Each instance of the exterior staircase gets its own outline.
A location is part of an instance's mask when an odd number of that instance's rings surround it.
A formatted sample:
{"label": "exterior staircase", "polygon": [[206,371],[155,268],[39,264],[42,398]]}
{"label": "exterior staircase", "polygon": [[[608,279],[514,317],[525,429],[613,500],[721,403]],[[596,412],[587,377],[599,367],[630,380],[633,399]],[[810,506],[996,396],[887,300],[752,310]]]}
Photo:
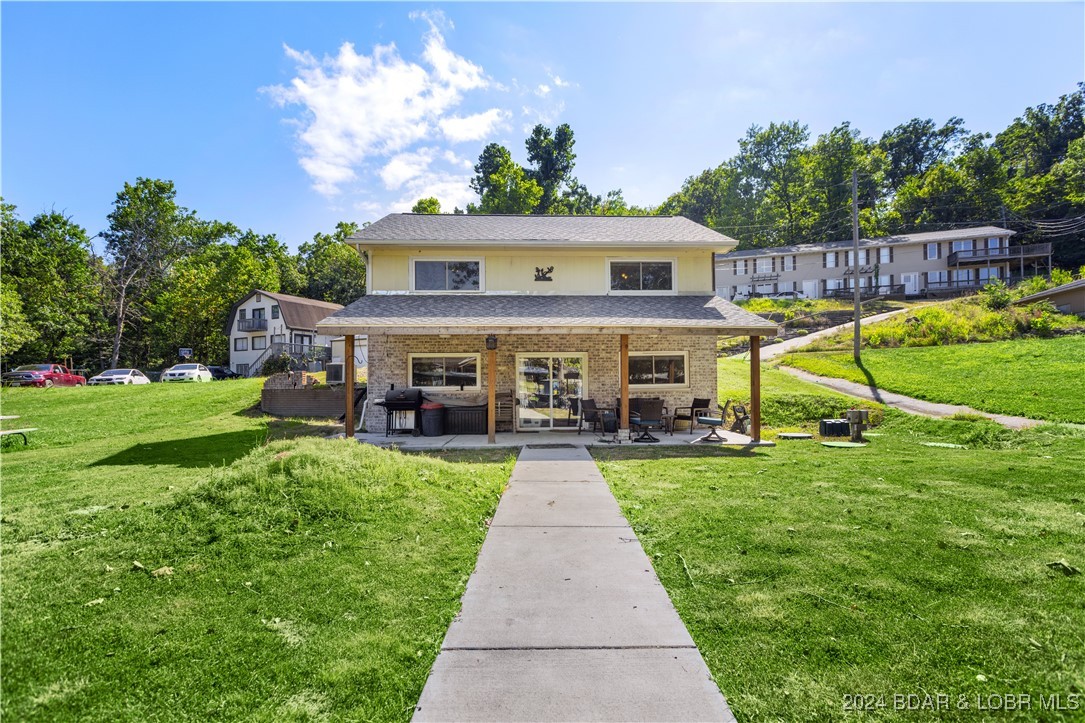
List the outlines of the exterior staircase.
{"label": "exterior staircase", "polygon": [[294,364],[308,368],[308,363],[319,362],[325,365],[331,358],[331,346],[306,345],[281,342],[274,342],[249,366],[248,377],[262,376],[262,371],[267,360],[277,358],[284,354],[290,356]]}

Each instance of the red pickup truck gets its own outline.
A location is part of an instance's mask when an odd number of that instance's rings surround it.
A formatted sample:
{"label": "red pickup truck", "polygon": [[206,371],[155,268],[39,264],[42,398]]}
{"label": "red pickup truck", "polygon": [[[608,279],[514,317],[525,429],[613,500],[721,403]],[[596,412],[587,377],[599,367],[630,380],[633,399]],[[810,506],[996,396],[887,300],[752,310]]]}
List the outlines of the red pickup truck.
{"label": "red pickup truck", "polygon": [[32,364],[20,366],[2,376],[2,383],[6,386],[32,386],[41,387],[64,386],[84,386],[87,381],[85,377],[74,373],[62,365],[50,364]]}

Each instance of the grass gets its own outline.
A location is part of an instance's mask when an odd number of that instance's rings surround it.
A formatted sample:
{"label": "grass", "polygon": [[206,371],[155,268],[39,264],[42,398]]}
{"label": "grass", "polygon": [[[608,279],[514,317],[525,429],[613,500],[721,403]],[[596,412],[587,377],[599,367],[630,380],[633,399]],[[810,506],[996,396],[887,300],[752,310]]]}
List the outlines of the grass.
{"label": "grass", "polygon": [[[761,371],[763,424],[774,429],[768,430],[765,437],[771,439],[776,432],[803,430],[808,431],[816,426],[819,420],[829,418],[840,418],[847,409],[862,408],[872,410],[874,420],[881,419],[881,406],[838,393],[815,384],[799,379],[771,366],[762,365]],[[718,362],[718,386],[719,398],[723,400],[731,399],[747,403],[750,397],[750,364],[746,361],[722,357]]]}
{"label": "grass", "polygon": [[922,348],[872,349],[862,352],[863,368],[857,367],[850,353],[807,353],[787,355],[780,362],[823,376],[837,377],[930,401],[966,405],[985,412],[1009,414],[1043,420],[1085,423],[1085,394],[1080,386],[1085,369],[1085,334],[1051,339],[1023,339],[985,344],[969,344]]}
{"label": "grass", "polygon": [[[1049,337],[1057,332],[1066,333],[1085,331],[1085,321],[1073,315],[1059,313],[1050,304],[1040,304],[1027,307],[1010,306],[1000,309],[990,309],[984,306],[982,295],[924,305],[882,321],[863,326],[861,330],[862,344],[868,348],[923,347],[980,342],[1004,341],[1028,337]],[[849,350],[853,342],[852,332],[848,330],[813,341],[806,349],[810,351]]]}
{"label": "grass", "polygon": [[[1047,565],[1060,559],[1085,569],[1085,505],[1080,473],[1085,463],[1085,433],[1057,426],[1012,433],[986,421],[936,421],[891,412],[866,449],[829,449],[812,442],[782,442],[776,449],[750,454],[681,449],[601,450],[594,453],[624,512],[636,530],[661,579],[739,720],[836,720],[844,717],[844,695],[866,693],[882,696],[888,707],[870,718],[979,720],[977,711],[893,712],[892,694],[948,692],[951,697],[1014,693],[1081,695],[1085,689],[1085,575],[1069,576]],[[1039,712],[1037,707],[998,718],[1070,720],[1081,712]],[[922,442],[961,444],[963,448],[927,447]]]}
{"label": "grass", "polygon": [[259,380],[204,385],[4,391],[0,398],[4,414],[21,414],[20,425],[41,427],[28,448],[6,447],[2,457],[4,511],[0,523],[3,557],[2,717],[17,720],[251,719],[256,720],[351,719],[407,720],[461,595],[511,464],[505,457],[461,454],[456,462],[301,436],[329,431],[325,425],[265,418],[251,409],[258,399]]}

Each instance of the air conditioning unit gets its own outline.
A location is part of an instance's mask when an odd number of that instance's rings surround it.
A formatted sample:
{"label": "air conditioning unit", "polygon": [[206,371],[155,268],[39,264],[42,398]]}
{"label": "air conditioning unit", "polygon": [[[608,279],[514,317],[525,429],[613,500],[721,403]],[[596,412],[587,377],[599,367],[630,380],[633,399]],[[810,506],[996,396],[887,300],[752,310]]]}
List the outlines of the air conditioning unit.
{"label": "air conditioning unit", "polygon": [[344,362],[329,362],[326,366],[326,384],[343,384],[345,381]]}

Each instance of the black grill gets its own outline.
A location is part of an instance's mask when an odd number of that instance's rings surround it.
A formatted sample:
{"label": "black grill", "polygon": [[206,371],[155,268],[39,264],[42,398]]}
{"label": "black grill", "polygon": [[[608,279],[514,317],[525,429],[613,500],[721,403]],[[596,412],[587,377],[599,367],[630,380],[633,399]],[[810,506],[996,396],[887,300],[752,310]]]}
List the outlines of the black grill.
{"label": "black grill", "polygon": [[421,405],[423,401],[422,389],[406,388],[399,390],[389,390],[386,394],[383,402],[375,402],[386,409],[386,437],[401,432],[410,433],[414,436],[419,436],[421,432]]}

